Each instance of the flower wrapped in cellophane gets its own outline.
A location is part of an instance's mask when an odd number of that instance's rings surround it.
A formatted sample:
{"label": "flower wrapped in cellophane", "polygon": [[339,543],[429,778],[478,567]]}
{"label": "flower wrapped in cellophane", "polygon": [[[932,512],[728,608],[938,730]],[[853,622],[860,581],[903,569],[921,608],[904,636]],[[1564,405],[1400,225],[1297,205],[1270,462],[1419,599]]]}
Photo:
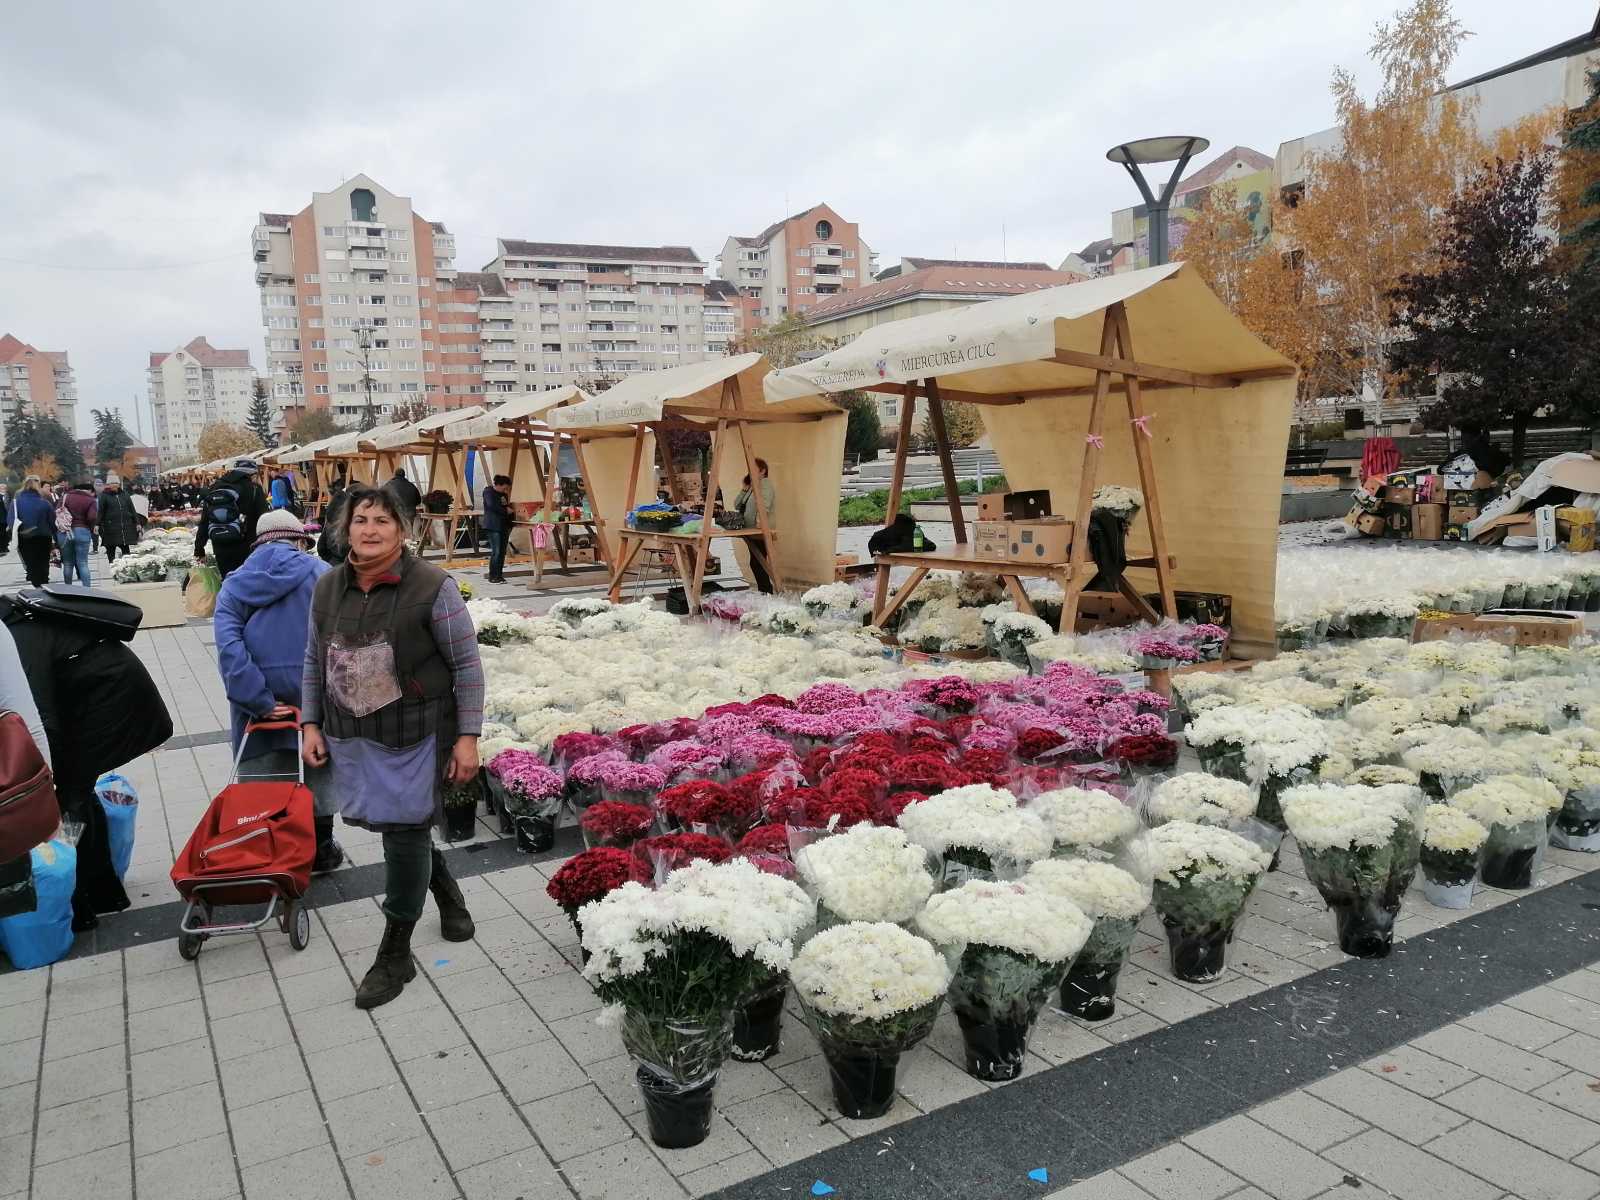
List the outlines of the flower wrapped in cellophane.
{"label": "flower wrapped in cellophane", "polygon": [[1483,848],[1488,836],[1488,829],[1461,809],[1435,802],[1424,809],[1420,861],[1423,877],[1422,891],[1431,904],[1448,909],[1464,909],[1470,905]]}
{"label": "flower wrapped in cellophane", "polygon": [[1145,867],[1143,878],[1121,865],[1084,859],[1048,859],[1035,863],[1023,878],[1025,883],[1062,896],[1074,903],[1094,924],[1088,939],[1059,987],[1062,1009],[1084,1020],[1097,1021],[1109,1018],[1115,1012],[1115,993],[1120,972],[1127,959],[1140,919],[1151,902],[1151,882],[1142,855],[1136,861]]}
{"label": "flower wrapped in cellophane", "polygon": [[1228,830],[1186,821],[1170,821],[1149,832],[1148,844],[1154,883],[1153,900],[1168,935],[1173,973],[1182,979],[1201,983],[1216,979],[1224,970],[1226,946],[1250,896],[1273,855],[1257,841]]}

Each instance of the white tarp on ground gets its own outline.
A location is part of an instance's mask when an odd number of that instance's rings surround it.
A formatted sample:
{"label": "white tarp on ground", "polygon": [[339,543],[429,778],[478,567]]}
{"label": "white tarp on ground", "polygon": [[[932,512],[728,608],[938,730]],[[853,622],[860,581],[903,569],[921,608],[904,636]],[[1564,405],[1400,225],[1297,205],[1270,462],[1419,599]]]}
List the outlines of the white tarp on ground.
{"label": "white tarp on ground", "polygon": [[446,427],[444,433],[447,440],[458,442],[469,442],[500,436],[502,425],[518,420],[538,417],[553,407],[586,401],[591,398],[575,386],[568,385],[553,390],[525,393],[479,415],[457,420]]}
{"label": "white tarp on ground", "polygon": [[1595,511],[1600,509],[1600,462],[1585,452],[1566,452],[1544,460],[1528,474],[1515,490],[1483,507],[1477,519],[1468,523],[1466,527],[1469,540],[1495,525],[1500,519],[1510,515],[1531,512],[1537,500],[1553,487],[1571,489],[1577,493],[1570,506]]}

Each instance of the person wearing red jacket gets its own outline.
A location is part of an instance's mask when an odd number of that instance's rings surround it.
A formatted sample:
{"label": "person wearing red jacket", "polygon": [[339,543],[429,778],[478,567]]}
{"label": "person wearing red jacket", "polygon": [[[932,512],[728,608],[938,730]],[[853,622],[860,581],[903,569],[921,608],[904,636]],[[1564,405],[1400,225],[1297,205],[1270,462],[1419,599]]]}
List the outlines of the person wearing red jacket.
{"label": "person wearing red jacket", "polygon": [[98,503],[92,486],[87,480],[73,485],[61,502],[61,506],[70,517],[70,529],[59,531],[58,537],[61,553],[64,583],[72,584],[76,572],[78,584],[87,587],[92,585],[89,563],[91,547],[98,520]]}

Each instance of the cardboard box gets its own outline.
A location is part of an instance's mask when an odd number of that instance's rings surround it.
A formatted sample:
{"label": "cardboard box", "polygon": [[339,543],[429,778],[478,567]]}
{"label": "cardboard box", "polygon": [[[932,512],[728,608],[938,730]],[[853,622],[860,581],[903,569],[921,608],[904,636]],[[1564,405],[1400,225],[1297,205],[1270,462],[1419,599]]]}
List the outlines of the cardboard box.
{"label": "cardboard box", "polygon": [[1357,518],[1356,527],[1359,532],[1368,536],[1382,536],[1388,528],[1387,520],[1384,516],[1376,513],[1363,513]]}
{"label": "cardboard box", "polygon": [[973,545],[975,557],[982,559],[1004,560],[1010,555],[1011,523],[995,520],[980,520],[973,526]]}
{"label": "cardboard box", "polygon": [[1411,478],[1403,472],[1390,473],[1386,480],[1386,484],[1390,487],[1406,487],[1411,486]]}
{"label": "cardboard box", "polygon": [[1513,646],[1547,645],[1566,646],[1583,631],[1583,619],[1575,614],[1514,610],[1495,610],[1481,615],[1457,614],[1420,620],[1415,624],[1414,641],[1432,641],[1455,635],[1475,640],[1486,640]]}
{"label": "cardboard box", "polygon": [[1355,508],[1365,512],[1375,512],[1380,509],[1387,489],[1387,483],[1380,477],[1373,477],[1368,479],[1362,487],[1355,490],[1353,497]]}
{"label": "cardboard box", "polygon": [[1409,486],[1399,486],[1389,485],[1384,498],[1387,503],[1405,508],[1409,508],[1415,504],[1417,499],[1416,488]]}
{"label": "cardboard box", "polygon": [[1456,523],[1447,523],[1442,540],[1449,541],[1468,541],[1467,525]]}
{"label": "cardboard box", "polygon": [[704,498],[704,480],[698,473],[681,473],[675,477],[675,481],[681,501],[687,503],[700,503]]}
{"label": "cardboard box", "polygon": [[1073,534],[1073,523],[1063,518],[1047,518],[1042,520],[1010,522],[1007,526],[1009,533],[1008,558],[1013,561],[1041,564],[1059,564],[1069,560]]}
{"label": "cardboard box", "polygon": [[1494,477],[1484,470],[1478,470],[1474,476],[1470,487],[1474,490],[1492,489],[1494,485]]}
{"label": "cardboard box", "polygon": [[1416,540],[1441,540],[1446,522],[1446,508],[1443,504],[1429,503],[1423,503],[1412,506],[1412,537]]}
{"label": "cardboard box", "polygon": [[1447,523],[1454,525],[1465,525],[1477,519],[1480,511],[1475,504],[1457,504],[1453,503],[1448,506]]}
{"label": "cardboard box", "polygon": [[98,584],[100,588],[114,594],[117,598],[140,607],[144,614],[140,623],[140,629],[176,627],[185,625],[188,619],[181,584],[175,580],[168,581],[126,584]]}
{"label": "cardboard box", "polygon": [[1596,535],[1597,517],[1594,511],[1565,505],[1555,511],[1558,538],[1574,553],[1593,551],[1596,547]]}
{"label": "cardboard box", "polygon": [[1390,508],[1384,513],[1389,533],[1396,536],[1408,538],[1412,536],[1412,508],[1408,506]]}
{"label": "cardboard box", "polygon": [[1445,494],[1445,502],[1449,505],[1477,505],[1479,500],[1475,491],[1460,489],[1450,489]]}
{"label": "cardboard box", "polygon": [[569,548],[567,556],[567,562],[569,566],[594,564],[597,560],[597,554],[595,548],[591,546],[574,546]]}
{"label": "cardboard box", "polygon": [[1418,503],[1445,503],[1445,491],[1442,478],[1434,474],[1418,475],[1415,480],[1416,498]]}
{"label": "cardboard box", "polygon": [[1535,536],[1538,541],[1538,549],[1542,552],[1553,551],[1557,543],[1557,524],[1556,509],[1552,506],[1546,505],[1538,508],[1534,511]]}
{"label": "cardboard box", "polygon": [[978,522],[991,521],[1002,521],[1005,517],[1005,499],[1009,493],[1001,492],[983,494],[977,495],[977,518]]}
{"label": "cardboard box", "polygon": [[[1195,623],[1208,623],[1231,629],[1231,595],[1188,591],[1175,591],[1174,596],[1178,619]],[[1159,603],[1153,605],[1159,612]]]}
{"label": "cardboard box", "polygon": [[1003,505],[1005,518],[1013,521],[1036,520],[1052,516],[1051,495],[1047,488],[1026,491],[1016,491],[1005,494]]}

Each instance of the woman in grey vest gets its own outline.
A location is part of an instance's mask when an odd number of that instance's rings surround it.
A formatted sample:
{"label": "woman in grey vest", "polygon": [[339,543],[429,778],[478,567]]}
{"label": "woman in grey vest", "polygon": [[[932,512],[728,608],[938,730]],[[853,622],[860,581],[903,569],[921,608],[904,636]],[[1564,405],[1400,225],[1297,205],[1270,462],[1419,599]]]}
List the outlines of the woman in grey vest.
{"label": "woman in grey vest", "polygon": [[410,938],[430,889],[440,910],[443,938],[465,941],[474,935],[473,919],[432,838],[432,826],[442,820],[441,782],[466,782],[478,774],[484,686],[475,633],[454,579],[403,547],[412,514],[391,490],[353,486],[338,534],[349,554],[344,563],[322,575],[314,591],[302,690],[305,759],[312,767],[331,762],[333,786],[344,822],[381,832],[386,866],[385,931],[374,962],[356,991],[356,1007],[373,1008],[395,999],[417,972],[410,953]]}

